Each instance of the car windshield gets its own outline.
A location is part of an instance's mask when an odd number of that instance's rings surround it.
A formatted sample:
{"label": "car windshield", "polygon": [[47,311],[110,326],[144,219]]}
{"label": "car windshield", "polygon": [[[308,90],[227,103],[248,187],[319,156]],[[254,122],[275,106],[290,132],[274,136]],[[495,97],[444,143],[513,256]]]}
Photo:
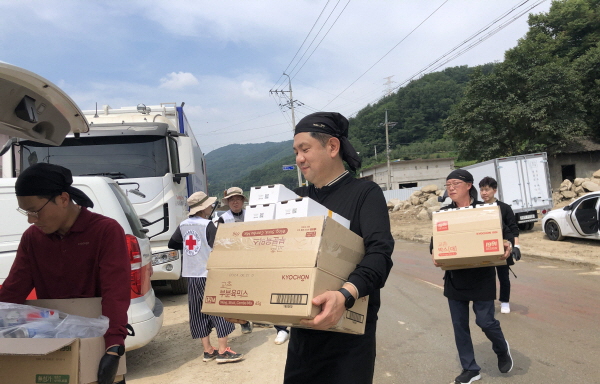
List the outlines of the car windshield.
{"label": "car windshield", "polygon": [[22,141],[20,149],[21,171],[38,162],[45,162],[60,165],[70,169],[74,176],[88,176],[93,175],[106,176],[115,179],[155,177],[161,177],[169,172],[169,166],[167,148],[164,137],[158,136],[108,136],[104,137],[92,137],[70,138],[65,139],[61,146],[55,147],[29,141]]}

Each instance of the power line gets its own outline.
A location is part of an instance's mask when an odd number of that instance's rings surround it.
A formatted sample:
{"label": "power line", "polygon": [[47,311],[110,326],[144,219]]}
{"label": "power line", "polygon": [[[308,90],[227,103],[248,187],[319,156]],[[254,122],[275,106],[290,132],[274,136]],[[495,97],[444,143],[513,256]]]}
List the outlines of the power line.
{"label": "power line", "polygon": [[[327,2],[313,25],[305,38],[303,42],[290,62],[283,72],[287,72],[288,69],[304,45],[323,14],[328,5],[330,0],[327,0]],[[273,87],[275,90],[278,86],[277,85],[283,77],[283,75],[281,75],[279,79],[278,79]]]}
{"label": "power line", "polygon": [[[519,8],[529,2],[531,0],[526,0],[513,7],[476,32],[459,44],[419,71],[402,82],[392,90],[397,90],[414,79],[416,77],[424,74],[428,69],[433,68],[428,72],[431,72],[437,69],[458,57],[503,29],[510,24],[515,21],[534,8],[546,1],[547,0],[541,0],[537,2],[513,17],[509,20],[502,24],[501,24],[476,41],[459,51],[460,48],[474,39],[486,31]],[[378,98],[369,102],[368,104],[374,104],[380,101],[383,98],[379,97]],[[348,116],[356,115],[360,110],[352,113]],[[449,58],[440,63],[445,57]]]}
{"label": "power line", "polygon": [[[317,49],[336,23],[349,4],[351,0],[348,0],[348,2],[344,7],[333,23],[315,48],[311,53],[309,56],[298,70],[293,76],[292,78],[295,78],[312,56],[316,50]],[[293,68],[292,71],[290,72],[293,72]]]}
{"label": "power line", "polygon": [[[211,131],[204,133],[207,134],[217,132],[228,128],[242,124],[244,124],[250,121],[252,121],[262,117],[270,115],[277,112],[273,111],[275,112],[270,112],[266,114],[255,117],[241,122],[237,123],[221,128]],[[233,132],[237,132],[235,131],[230,131]]]}
{"label": "power line", "polygon": [[333,99],[326,104],[326,105],[322,107],[323,110],[330,104],[334,101],[342,94],[345,92],[381,61],[388,55],[399,45],[404,41],[423,24],[437,12],[437,11],[450,0],[446,0],[420,23],[403,38],[383,56],[378,60],[362,74],[353,82],[341,92]]}
{"label": "power line", "polygon": [[201,133],[197,135],[201,136],[205,136],[209,135],[211,136],[227,134],[235,133],[240,132],[256,130],[264,128],[268,128],[276,126],[278,126],[286,124],[287,123],[277,123],[279,124],[275,124],[264,126],[251,128],[238,130],[234,131],[217,133],[207,132],[209,133]]}

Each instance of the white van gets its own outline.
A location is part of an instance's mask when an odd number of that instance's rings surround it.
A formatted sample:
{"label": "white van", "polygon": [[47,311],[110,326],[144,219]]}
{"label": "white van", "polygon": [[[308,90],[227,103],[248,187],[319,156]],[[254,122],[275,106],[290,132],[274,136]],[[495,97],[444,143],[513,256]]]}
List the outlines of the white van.
{"label": "white van", "polygon": [[[68,96],[50,82],[28,71],[0,62],[0,132],[15,137],[25,138],[53,145],[60,145],[66,134],[86,132],[89,128],[81,112]],[[150,242],[134,209],[129,200],[116,182],[108,178],[95,176],[93,177],[74,177],[73,186],[82,190],[94,203],[92,211],[114,219],[124,228],[131,264],[131,302],[128,312],[128,320],[134,329],[136,335],[127,337],[125,341],[126,350],[137,349],[149,343],[159,331],[163,322],[163,306],[160,300],[155,297],[150,280],[152,271]],[[18,205],[14,187],[16,178],[0,178],[0,210],[3,214],[3,218],[0,222],[0,288],[6,278],[13,263],[22,233],[28,228],[29,224],[26,218],[17,212]],[[29,298],[34,298],[34,291]]]}

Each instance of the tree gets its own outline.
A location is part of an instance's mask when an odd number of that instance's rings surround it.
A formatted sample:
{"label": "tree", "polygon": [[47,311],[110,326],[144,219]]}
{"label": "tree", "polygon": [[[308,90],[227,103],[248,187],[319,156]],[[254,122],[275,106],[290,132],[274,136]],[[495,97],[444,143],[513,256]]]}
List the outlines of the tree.
{"label": "tree", "polygon": [[529,19],[530,30],[516,47],[506,52],[504,61],[486,75],[479,71],[474,74],[466,89],[464,98],[454,106],[450,115],[443,124],[447,133],[458,142],[461,158],[484,160],[492,158],[539,151],[558,152],[570,142],[583,135],[590,135],[597,131],[599,112],[598,76],[600,72],[598,46],[600,39],[600,0],[568,0],[554,2],[547,14],[531,15]]}

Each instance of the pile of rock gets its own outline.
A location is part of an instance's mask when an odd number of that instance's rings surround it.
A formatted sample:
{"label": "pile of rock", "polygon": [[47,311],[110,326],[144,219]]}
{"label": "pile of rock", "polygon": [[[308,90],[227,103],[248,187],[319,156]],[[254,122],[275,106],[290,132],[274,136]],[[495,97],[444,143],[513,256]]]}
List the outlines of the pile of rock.
{"label": "pile of rock", "polygon": [[563,202],[570,202],[579,197],[591,192],[600,191],[600,169],[599,171],[594,172],[591,178],[577,178],[572,182],[567,179],[562,182],[558,192],[553,192],[553,202],[555,206]]}
{"label": "pile of rock", "polygon": [[435,185],[428,185],[413,193],[408,200],[402,201],[395,199],[391,199],[388,203],[388,209],[394,212],[399,211],[403,211],[403,213],[415,216],[419,219],[424,220],[431,220],[432,212],[439,210],[441,205],[438,201],[438,196],[443,196],[444,190]]}

